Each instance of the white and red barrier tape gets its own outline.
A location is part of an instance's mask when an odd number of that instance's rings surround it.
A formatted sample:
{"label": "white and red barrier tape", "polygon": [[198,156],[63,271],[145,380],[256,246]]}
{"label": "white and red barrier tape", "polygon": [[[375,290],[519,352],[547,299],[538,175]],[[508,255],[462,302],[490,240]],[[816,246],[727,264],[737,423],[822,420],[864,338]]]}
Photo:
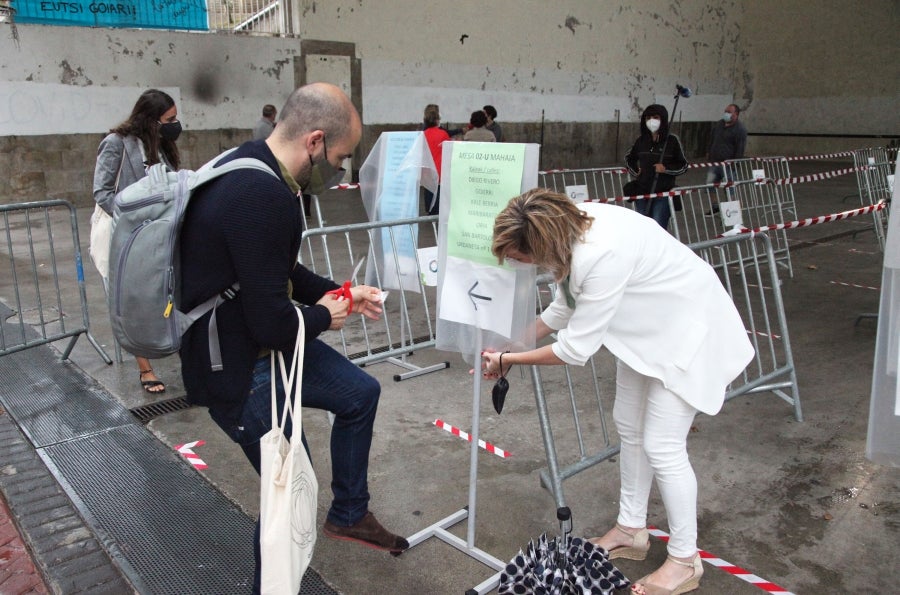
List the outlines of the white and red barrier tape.
{"label": "white and red barrier tape", "polygon": [[865,165],[856,167],[826,172],[789,178],[777,179],[765,179],[764,182],[779,185],[789,185],[828,179],[860,171],[872,169],[872,166]]}
{"label": "white and red barrier tape", "polygon": [[[793,593],[778,585],[762,578],[711,554],[703,549],[698,550],[700,556],[703,561],[724,571],[762,590],[775,595],[794,595]],[[669,535],[655,527],[648,526],[649,533],[665,542],[669,541]]]}
{"label": "white and red barrier tape", "polygon": [[344,190],[357,189],[361,186],[358,184],[349,184],[343,183],[332,187],[329,189],[336,190],[334,189],[340,190]]}
{"label": "white and red barrier tape", "polygon": [[623,196],[606,198],[588,199],[583,202],[604,202],[608,203],[617,202],[624,202],[649,199],[672,196],[679,196],[689,194],[694,191],[691,189],[685,189],[681,190],[675,190],[664,192],[631,196]]}
{"label": "white and red barrier tape", "polygon": [[612,173],[625,174],[628,170],[623,167],[606,167],[604,168],[571,169],[566,168],[558,169],[554,169],[538,171],[538,175],[543,175],[557,173],[584,171],[589,171],[594,172],[599,171]]}
{"label": "white and red barrier tape", "polygon": [[[757,158],[758,161],[763,162],[798,161],[810,160],[829,159],[839,157],[853,157],[853,151],[845,151],[836,153],[813,155],[785,157],[781,156],[765,157],[761,157]],[[734,162],[722,162],[692,163],[687,166],[690,168],[694,168],[720,166]]]}
{"label": "white and red barrier tape", "polygon": [[192,450],[194,447],[203,446],[206,442],[202,440],[199,440],[175,446],[175,450],[183,456],[197,469],[205,469],[209,466]]}
{"label": "white and red barrier tape", "polygon": [[795,228],[828,222],[835,221],[882,210],[887,206],[884,201],[880,201],[879,203],[857,209],[800,220],[769,225],[752,229],[740,227],[736,227],[716,237],[724,237],[746,233],[756,233],[766,231],[770,231]]}
{"label": "white and red barrier tape", "polygon": [[[451,425],[446,423],[439,419],[437,419],[432,423],[436,426],[452,434],[471,442],[472,440],[471,436],[467,433]],[[503,450],[479,438],[478,445],[485,450],[502,458],[506,458],[512,455],[508,452]]]}

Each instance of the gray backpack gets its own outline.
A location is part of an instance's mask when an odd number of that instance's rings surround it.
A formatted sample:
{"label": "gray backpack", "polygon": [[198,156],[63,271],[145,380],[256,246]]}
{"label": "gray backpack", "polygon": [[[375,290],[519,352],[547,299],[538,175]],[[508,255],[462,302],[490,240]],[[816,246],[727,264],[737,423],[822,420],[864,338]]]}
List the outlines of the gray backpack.
{"label": "gray backpack", "polygon": [[190,197],[202,185],[222,175],[242,168],[255,169],[277,176],[265,163],[253,158],[239,158],[214,167],[232,149],[220,155],[196,171],[184,170],[169,172],[162,163],[148,167],[148,175],[118,193],[114,199],[113,228],[110,249],[108,298],[113,334],[123,349],[135,355],[153,359],[173,354],[179,350],[183,333],[201,316],[213,309],[209,325],[210,351],[213,370],[222,370],[214,310],[222,302],[234,296],[239,289],[237,283],[186,313],[180,310],[179,236]]}

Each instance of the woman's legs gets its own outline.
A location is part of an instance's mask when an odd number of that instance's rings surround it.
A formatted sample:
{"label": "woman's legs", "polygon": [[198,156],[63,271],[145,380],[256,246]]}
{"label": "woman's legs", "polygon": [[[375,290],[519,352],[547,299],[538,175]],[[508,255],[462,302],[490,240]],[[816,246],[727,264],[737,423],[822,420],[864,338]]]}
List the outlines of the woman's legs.
{"label": "woman's legs", "polygon": [[646,526],[647,506],[653,475],[653,470],[644,451],[644,423],[648,402],[646,396],[650,379],[637,373],[624,363],[618,360],[616,382],[617,388],[613,411],[614,420],[620,439],[620,510],[617,522],[624,527],[633,528],[642,528]]}
{"label": "woman's legs", "polygon": [[617,367],[617,389],[613,415],[620,438],[620,510],[617,522],[625,528],[641,528],[646,525],[647,507],[651,483],[655,476],[665,506],[671,534],[668,550],[675,557],[687,557],[696,553],[696,509],[697,489],[696,478],[687,456],[686,439],[696,412],[691,406],[666,388],[657,380],[641,375],[620,361]]}
{"label": "woman's legs", "polygon": [[[696,554],[696,511],[697,489],[696,478],[687,456],[686,441],[696,410],[656,380],[639,374],[620,361],[617,370],[617,390],[614,408],[614,418],[621,442],[620,460],[621,490],[618,523],[629,532],[645,527],[650,486],[655,476],[665,508],[671,535],[668,546],[669,555],[681,562],[690,561]],[[646,583],[672,588],[694,575],[694,569],[667,559],[663,566],[648,577]]]}
{"label": "woman's legs", "polygon": [[620,440],[620,508],[617,523],[621,530],[614,527],[601,537],[590,541],[610,551],[619,547],[631,547],[635,540],[628,535],[633,535],[646,526],[648,500],[653,478],[653,470],[644,451],[644,421],[648,402],[646,395],[649,387],[650,379],[636,372],[621,361],[617,361],[616,390],[613,412],[613,416]]}
{"label": "woman's legs", "polygon": [[688,457],[686,440],[696,413],[695,409],[655,380],[648,380],[649,388],[647,395],[647,408],[644,421],[644,452],[652,469],[665,507],[671,537],[668,544],[669,555],[681,558],[693,556],[696,552],[696,529],[697,487],[696,478]]}

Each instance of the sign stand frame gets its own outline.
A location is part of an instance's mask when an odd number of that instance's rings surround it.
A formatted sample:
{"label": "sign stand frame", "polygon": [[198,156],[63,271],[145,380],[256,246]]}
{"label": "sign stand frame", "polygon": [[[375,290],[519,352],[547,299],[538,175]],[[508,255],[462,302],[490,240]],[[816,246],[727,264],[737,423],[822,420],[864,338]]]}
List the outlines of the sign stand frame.
{"label": "sign stand frame", "polygon": [[[473,400],[468,505],[458,511],[409,537],[410,549],[432,537],[436,537],[485,565],[497,571],[494,575],[466,592],[467,595],[484,594],[496,588],[500,581],[500,572],[506,567],[506,563],[475,546],[477,495],[478,442],[480,415],[481,374],[476,370],[473,376]],[[468,520],[466,541],[451,533],[447,529],[463,521]],[[482,331],[479,327],[476,331],[476,343],[473,361],[480,362],[483,343]]]}

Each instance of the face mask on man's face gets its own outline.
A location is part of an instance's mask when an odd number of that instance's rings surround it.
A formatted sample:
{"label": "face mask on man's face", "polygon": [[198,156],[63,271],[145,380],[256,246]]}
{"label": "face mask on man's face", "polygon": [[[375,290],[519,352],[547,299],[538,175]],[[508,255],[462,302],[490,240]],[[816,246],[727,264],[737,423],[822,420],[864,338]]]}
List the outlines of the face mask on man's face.
{"label": "face mask on man's face", "polygon": [[309,187],[302,190],[306,193],[311,194],[320,195],[330,188],[341,183],[347,170],[342,167],[338,168],[334,167],[328,160],[328,145],[325,145],[324,158],[317,163],[314,163],[311,155],[309,161],[311,168],[309,176]]}
{"label": "face mask on man's face", "polygon": [[160,136],[164,139],[174,142],[179,138],[182,128],[180,121],[173,121],[175,122],[160,123],[159,132]]}
{"label": "face mask on man's face", "polygon": [[313,163],[310,156],[311,167],[310,180],[308,187],[303,189],[305,193],[316,195],[321,195],[327,190],[341,182],[346,172],[345,168],[335,168],[326,158],[317,163]]}
{"label": "face mask on man's face", "polygon": [[722,117],[722,120],[727,123],[731,121],[732,119],[732,114],[728,112],[725,112]]}
{"label": "face mask on man's face", "polygon": [[651,133],[655,133],[659,130],[661,123],[660,119],[656,118],[651,118],[646,121],[646,126]]}

